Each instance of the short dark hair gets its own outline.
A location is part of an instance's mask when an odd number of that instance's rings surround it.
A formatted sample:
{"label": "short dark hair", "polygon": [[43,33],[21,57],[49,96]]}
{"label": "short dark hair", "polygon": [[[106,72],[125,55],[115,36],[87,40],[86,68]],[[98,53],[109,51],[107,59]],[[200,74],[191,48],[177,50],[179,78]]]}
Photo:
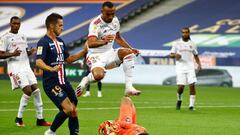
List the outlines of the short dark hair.
{"label": "short dark hair", "polygon": [[12,18],[11,16],[10,22],[12,22],[14,20],[20,19],[19,20],[21,19],[17,16],[13,16]]}
{"label": "short dark hair", "polygon": [[48,16],[47,17],[45,23],[46,27],[49,28],[50,24],[56,24],[58,19],[62,19],[64,18],[60,15],[56,13],[53,13]]}
{"label": "short dark hair", "polygon": [[183,27],[182,30],[188,30],[189,33],[190,31],[189,27]]}
{"label": "short dark hair", "polygon": [[104,2],[102,5],[102,10],[104,7],[113,8],[114,6],[114,4],[112,2],[108,1]]}

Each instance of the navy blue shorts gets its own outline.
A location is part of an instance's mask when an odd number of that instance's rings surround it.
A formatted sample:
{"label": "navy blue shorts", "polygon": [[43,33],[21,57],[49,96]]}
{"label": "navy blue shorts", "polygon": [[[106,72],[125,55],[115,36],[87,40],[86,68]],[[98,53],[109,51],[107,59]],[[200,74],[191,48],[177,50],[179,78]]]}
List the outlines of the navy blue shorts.
{"label": "navy blue shorts", "polygon": [[71,85],[68,81],[64,81],[66,82],[65,85],[60,85],[59,82],[53,81],[46,81],[48,82],[43,82],[43,87],[46,94],[59,109],[60,110],[62,110],[61,102],[62,104],[63,100],[68,97],[72,103],[73,103],[77,106],[78,99],[77,98],[75,94],[75,92]]}

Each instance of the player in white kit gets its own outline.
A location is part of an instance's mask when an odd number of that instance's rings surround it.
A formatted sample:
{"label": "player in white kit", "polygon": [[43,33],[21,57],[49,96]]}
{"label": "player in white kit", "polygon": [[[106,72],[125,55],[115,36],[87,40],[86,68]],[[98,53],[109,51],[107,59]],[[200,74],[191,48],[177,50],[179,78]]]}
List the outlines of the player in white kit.
{"label": "player in white kit", "polygon": [[194,63],[193,56],[197,64],[197,71],[200,71],[202,67],[201,66],[200,60],[199,60],[197,48],[195,44],[190,38],[190,32],[189,28],[186,27],[181,30],[182,34],[182,38],[174,43],[172,46],[170,57],[176,59],[176,66],[177,82],[178,88],[177,95],[178,101],[177,99],[176,109],[179,110],[180,110],[182,101],[182,94],[184,90],[184,86],[188,84],[189,85],[190,93],[190,99],[189,110],[194,110],[195,97],[196,97],[195,83],[197,82]]}
{"label": "player in white kit", "polygon": [[37,115],[37,123],[35,123],[39,126],[51,126],[51,123],[46,122],[43,117],[43,105],[40,90],[37,86],[37,81],[35,76],[30,66],[28,56],[37,52],[35,48],[28,50],[27,40],[25,36],[22,34],[17,32],[19,31],[21,21],[19,17],[15,16],[11,18],[10,22],[11,30],[2,36],[1,35],[0,42],[0,59],[6,59],[7,61],[8,72],[11,82],[12,86],[12,90],[14,90],[18,88],[22,88],[23,94],[21,98],[18,112],[17,116],[15,120],[16,125],[21,127],[26,125],[22,121],[23,116],[23,112],[24,112],[30,98],[31,94],[33,95],[34,99],[34,103]]}
{"label": "player in white kit", "polygon": [[[76,96],[81,96],[83,91],[89,83],[99,81],[103,79],[105,74],[105,70],[114,68],[119,67],[122,62],[123,64],[123,68],[125,75],[125,94],[129,96],[139,95],[141,92],[137,90],[132,86],[132,82],[134,63],[134,56],[140,52],[136,49],[132,48],[124,39],[120,34],[119,29],[120,31],[120,24],[118,19],[115,15],[116,9],[112,2],[104,2],[102,5],[101,14],[94,19],[90,24],[88,38],[87,42],[89,49],[87,56],[87,62],[92,72],[87,76],[83,78],[81,82],[78,86],[76,92]],[[112,48],[115,40],[122,48],[115,50]]]}

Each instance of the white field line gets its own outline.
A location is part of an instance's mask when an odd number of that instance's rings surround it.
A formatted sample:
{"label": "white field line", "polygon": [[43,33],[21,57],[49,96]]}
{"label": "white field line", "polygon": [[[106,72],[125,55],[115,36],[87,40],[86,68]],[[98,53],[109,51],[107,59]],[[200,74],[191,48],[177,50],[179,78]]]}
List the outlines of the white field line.
{"label": "white field line", "polygon": [[[107,107],[103,108],[79,108],[77,109],[81,111],[94,110],[116,110],[120,108],[118,107]],[[234,105],[228,106],[230,105],[224,106],[213,106],[209,105],[211,106],[197,106],[197,108],[240,108],[240,105]],[[162,109],[175,108],[175,106],[151,106],[147,107],[137,107],[137,109]],[[16,112],[19,110],[17,109],[0,109],[0,112]],[[45,108],[44,111],[58,111],[58,109],[56,108]],[[26,111],[35,111],[35,109],[26,109]],[[183,106],[183,108],[187,108],[187,106]]]}
{"label": "white field line", "polygon": [[[155,102],[157,101],[134,101],[134,104],[154,104],[163,105],[163,104],[170,105],[175,105],[176,101],[169,101],[165,102],[167,101],[160,102],[162,101]],[[121,102],[119,101],[78,101],[78,103],[83,104],[102,104],[100,103],[105,104],[118,104]],[[225,103],[221,103],[217,102],[219,103],[213,102],[206,102],[208,103],[202,102],[203,103],[199,102],[201,103],[196,103],[196,105],[223,105],[223,106],[227,104]],[[19,101],[0,101],[0,104],[19,104]],[[44,102],[42,103],[44,104],[54,104],[50,101],[46,101]],[[30,104],[34,102],[33,101],[29,101]]]}

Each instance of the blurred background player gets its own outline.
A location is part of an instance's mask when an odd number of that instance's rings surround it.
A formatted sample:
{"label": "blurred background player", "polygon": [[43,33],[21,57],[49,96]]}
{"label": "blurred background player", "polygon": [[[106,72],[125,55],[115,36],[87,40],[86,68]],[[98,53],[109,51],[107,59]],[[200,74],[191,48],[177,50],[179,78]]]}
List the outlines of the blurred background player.
{"label": "blurred background player", "polygon": [[129,97],[124,97],[121,99],[120,110],[120,114],[119,118],[114,121],[112,120],[108,120],[100,124],[98,131],[100,135],[149,135],[147,131],[144,127],[137,125],[136,110],[135,106],[132,101]]}
{"label": "blurred background player", "polygon": [[16,16],[13,16],[10,20],[10,28],[11,26],[10,32],[8,32],[1,37],[0,42],[0,58],[3,59],[7,59],[8,67],[8,72],[11,82],[13,91],[14,90],[18,88],[22,88],[23,94],[20,100],[20,103],[17,116],[15,120],[16,125],[19,126],[25,126],[22,119],[23,117],[23,113],[25,110],[26,106],[27,106],[31,95],[33,95],[34,99],[34,103],[37,115],[37,125],[40,126],[51,126],[51,123],[46,122],[43,118],[43,104],[41,96],[40,90],[37,86],[37,81],[35,76],[30,66],[28,56],[36,53],[36,49],[34,48],[28,50],[27,40],[26,36],[18,32],[20,28],[21,22],[20,18]]}
{"label": "blurred background player", "polygon": [[[88,38],[87,42],[89,49],[87,56],[87,62],[91,68],[91,73],[87,76],[83,78],[77,88],[76,93],[79,97],[83,92],[83,91],[89,83],[99,81],[103,79],[105,75],[105,70],[114,68],[119,67],[122,62],[123,64],[123,68],[125,75],[125,94],[130,96],[139,95],[141,92],[135,89],[132,85],[133,72],[134,64],[134,60],[135,54],[137,54],[140,52],[138,50],[131,47],[124,39],[119,32],[120,28],[120,24],[118,19],[115,15],[116,9],[112,2],[103,2],[101,10],[101,14],[94,19],[90,24]],[[115,40],[122,48],[115,50],[112,48]]]}
{"label": "blurred background player", "polygon": [[184,90],[184,86],[188,84],[189,84],[190,94],[190,101],[189,108],[190,110],[194,110],[195,99],[196,97],[195,83],[197,82],[195,70],[193,56],[197,64],[197,71],[199,71],[202,69],[200,61],[198,55],[197,47],[190,37],[190,32],[189,28],[185,27],[186,28],[182,28],[181,33],[182,31],[182,38],[174,44],[173,45],[171,51],[170,57],[176,59],[176,69],[178,90],[177,91],[177,100],[176,109],[179,110],[180,110],[182,101],[182,94]]}
{"label": "blurred background player", "polygon": [[63,123],[69,117],[68,126],[70,131],[70,135],[78,135],[79,131],[79,125],[76,106],[78,101],[75,92],[66,77],[65,67],[65,63],[71,63],[77,60],[81,57],[87,52],[87,48],[74,55],[70,56],[65,45],[64,41],[58,37],[61,33],[64,25],[62,16],[56,13],[52,13],[47,17],[45,21],[47,32],[45,36],[38,41],[37,45],[38,51],[37,49],[36,66],[43,70],[43,84],[44,90],[46,94],[58,108],[59,110],[55,117],[51,127],[43,135],[56,135],[56,131]]}
{"label": "blurred background player", "polygon": [[[84,76],[87,76],[91,71],[90,72],[90,67],[88,65],[86,61],[86,54],[85,54],[83,62],[81,64],[81,68],[84,69]],[[99,81],[97,83],[98,90],[97,97],[102,97],[102,83],[103,82]],[[90,85],[91,84],[87,85],[86,89],[86,93],[82,96],[84,97],[88,97],[91,96],[90,89]]]}

